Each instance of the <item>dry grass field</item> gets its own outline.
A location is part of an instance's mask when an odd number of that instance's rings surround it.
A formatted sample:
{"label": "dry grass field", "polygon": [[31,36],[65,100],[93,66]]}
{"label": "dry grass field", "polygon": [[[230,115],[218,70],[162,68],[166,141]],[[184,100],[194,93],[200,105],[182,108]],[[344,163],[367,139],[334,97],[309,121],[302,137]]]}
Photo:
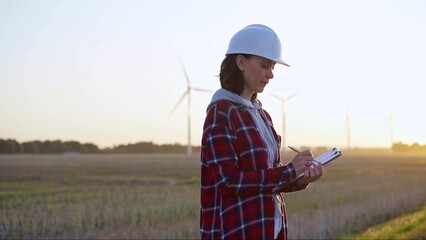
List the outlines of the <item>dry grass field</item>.
{"label": "dry grass field", "polygon": [[[34,238],[77,239],[85,238],[96,239],[118,238],[123,239],[135,238],[140,239],[179,239],[198,238],[199,184],[199,163],[198,156],[171,155],[0,155],[0,239]],[[289,218],[290,238],[295,239],[306,238],[315,239],[334,238],[351,233],[361,232],[372,226],[420,209],[426,202],[426,156],[411,154],[399,155],[386,152],[378,153],[366,153],[356,152],[346,154],[326,167],[326,174],[321,180],[303,191],[285,195]]]}

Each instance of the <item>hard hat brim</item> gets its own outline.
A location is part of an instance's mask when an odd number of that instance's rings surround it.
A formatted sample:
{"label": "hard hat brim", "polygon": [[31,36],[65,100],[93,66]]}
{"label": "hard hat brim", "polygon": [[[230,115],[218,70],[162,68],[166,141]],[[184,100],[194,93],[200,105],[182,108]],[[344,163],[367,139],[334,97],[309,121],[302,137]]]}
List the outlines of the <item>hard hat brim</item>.
{"label": "hard hat brim", "polygon": [[290,65],[285,62],[281,59],[275,59],[277,60],[269,59],[275,61],[276,63],[284,65],[288,67],[290,67]]}

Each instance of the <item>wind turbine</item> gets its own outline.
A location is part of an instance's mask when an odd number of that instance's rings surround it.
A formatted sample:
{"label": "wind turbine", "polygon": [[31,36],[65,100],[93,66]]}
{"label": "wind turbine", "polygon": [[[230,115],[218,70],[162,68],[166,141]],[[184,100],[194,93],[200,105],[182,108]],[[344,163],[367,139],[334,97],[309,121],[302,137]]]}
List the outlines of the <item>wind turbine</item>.
{"label": "wind turbine", "polygon": [[351,146],[351,141],[350,143],[351,138],[351,134],[350,121],[350,111],[351,110],[347,109],[346,114],[346,118],[345,123],[346,129],[347,145],[347,149],[350,150]]}
{"label": "wind turbine", "polygon": [[267,93],[281,102],[282,112],[282,135],[281,142],[283,147],[282,148],[282,152],[284,153],[286,149],[286,142],[285,144],[286,139],[285,135],[286,131],[286,103],[300,92],[302,90],[299,90],[285,98],[282,97],[271,93]]}
{"label": "wind turbine", "polygon": [[187,89],[183,94],[171,112],[170,115],[172,115],[176,109],[178,107],[185,97],[187,97],[188,101],[187,111],[188,131],[187,142],[188,140],[187,149],[187,154],[190,155],[192,154],[191,135],[191,92],[193,91],[206,92],[211,92],[211,91],[203,89],[197,88],[192,87],[187,73],[185,69],[184,65],[181,59],[179,57],[179,61],[185,77],[187,84]]}

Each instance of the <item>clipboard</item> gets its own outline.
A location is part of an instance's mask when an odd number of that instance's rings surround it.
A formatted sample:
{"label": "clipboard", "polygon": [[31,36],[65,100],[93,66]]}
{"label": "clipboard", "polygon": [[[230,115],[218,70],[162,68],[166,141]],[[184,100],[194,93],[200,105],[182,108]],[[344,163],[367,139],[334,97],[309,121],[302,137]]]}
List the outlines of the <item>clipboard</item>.
{"label": "clipboard", "polygon": [[[342,156],[342,151],[337,147],[335,147],[331,149],[313,158],[315,159],[314,163],[315,165],[317,161],[318,162],[322,163],[322,165],[326,165],[335,159],[341,156]],[[304,176],[304,173],[301,173],[299,176],[290,182],[288,182],[280,184],[273,188],[272,192],[274,193],[278,191],[282,188],[289,184],[290,184],[296,181]],[[313,168],[313,166],[310,167]]]}
{"label": "clipboard", "polygon": [[341,156],[342,155],[342,151],[337,147],[335,147],[328,151],[327,151],[316,157],[314,157],[314,160],[323,164],[324,165],[328,164],[328,163],[337,158]]}

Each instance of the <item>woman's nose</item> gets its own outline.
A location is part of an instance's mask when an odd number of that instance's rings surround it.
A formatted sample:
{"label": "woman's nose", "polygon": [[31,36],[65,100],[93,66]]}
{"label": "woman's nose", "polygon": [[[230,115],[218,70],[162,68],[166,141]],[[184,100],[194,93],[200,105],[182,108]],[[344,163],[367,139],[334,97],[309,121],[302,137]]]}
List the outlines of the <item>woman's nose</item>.
{"label": "woman's nose", "polygon": [[274,76],[272,69],[271,68],[268,72],[267,78],[268,77],[270,79],[272,79]]}

